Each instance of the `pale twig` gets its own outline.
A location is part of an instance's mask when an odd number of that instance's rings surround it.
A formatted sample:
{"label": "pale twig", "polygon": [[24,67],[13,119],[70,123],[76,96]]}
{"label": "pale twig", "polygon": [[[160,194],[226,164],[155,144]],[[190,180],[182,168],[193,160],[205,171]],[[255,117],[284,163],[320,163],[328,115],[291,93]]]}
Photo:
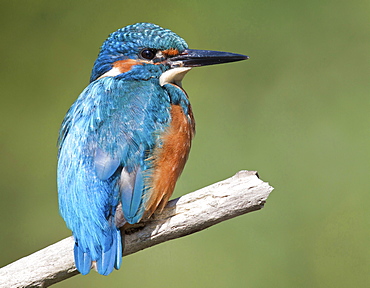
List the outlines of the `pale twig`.
{"label": "pale twig", "polygon": [[[163,242],[197,232],[225,220],[250,212],[261,209],[273,188],[266,183],[259,179],[256,171],[240,171],[235,176],[170,201],[161,213],[156,213],[146,222],[143,228],[125,236],[124,255],[128,255]],[[78,274],[74,265],[73,254],[73,248],[74,242],[71,236],[39,251],[14,262],[0,269],[0,287],[14,288],[19,287],[46,287]]]}

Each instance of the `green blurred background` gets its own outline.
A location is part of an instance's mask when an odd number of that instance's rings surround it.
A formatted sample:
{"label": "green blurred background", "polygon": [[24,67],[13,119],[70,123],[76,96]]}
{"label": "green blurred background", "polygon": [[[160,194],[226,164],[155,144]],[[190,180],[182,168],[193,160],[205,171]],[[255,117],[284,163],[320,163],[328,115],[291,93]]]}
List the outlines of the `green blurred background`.
{"label": "green blurred background", "polygon": [[370,287],[370,193],[369,174],[370,164],[369,25],[370,5],[368,0],[348,1],[313,0],[309,1],[192,1],[0,1],[1,40],[0,173],[0,267],[71,235],[58,213],[56,185],[56,144],[59,126],[67,110],[88,82],[90,71],[100,46],[110,32],[134,22],[152,22],[172,30],[187,40],[190,48],[228,51],[250,55],[250,61],[195,69],[182,81],[190,97],[197,122],[197,134],[188,163],[176,189],[175,197],[224,179],[243,169],[258,170],[261,178],[275,187],[264,209],[223,223],[199,233],[159,245],[124,258],[123,267],[106,278],[93,272],[86,276],[79,275],[56,285],[62,287]]}

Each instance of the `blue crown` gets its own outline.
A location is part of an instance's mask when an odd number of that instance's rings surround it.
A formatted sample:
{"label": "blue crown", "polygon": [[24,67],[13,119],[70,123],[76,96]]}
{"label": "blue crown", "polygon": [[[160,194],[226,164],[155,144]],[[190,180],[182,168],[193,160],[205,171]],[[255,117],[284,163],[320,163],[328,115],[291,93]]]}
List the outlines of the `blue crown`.
{"label": "blue crown", "polygon": [[140,52],[143,48],[152,48],[157,50],[176,49],[181,52],[188,48],[186,41],[172,31],[150,23],[137,23],[117,30],[109,35],[107,39],[101,47],[99,55],[94,64],[90,81],[90,83],[111,69],[114,62],[128,58],[137,59]]}

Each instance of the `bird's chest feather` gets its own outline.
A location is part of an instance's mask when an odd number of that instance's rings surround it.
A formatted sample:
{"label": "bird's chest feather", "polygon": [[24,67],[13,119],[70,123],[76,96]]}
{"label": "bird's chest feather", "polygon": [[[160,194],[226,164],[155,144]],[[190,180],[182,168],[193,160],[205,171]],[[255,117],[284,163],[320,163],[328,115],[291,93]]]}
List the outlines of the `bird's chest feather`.
{"label": "bird's chest feather", "polygon": [[[173,192],[176,182],[182,171],[187,160],[191,145],[191,142],[195,132],[195,125],[191,107],[187,99],[185,91],[175,85],[171,85],[169,92],[172,97],[178,99],[179,94],[186,98],[183,102],[176,100],[170,104],[170,123],[166,130],[161,135],[161,141],[162,145],[156,147],[153,151],[152,156],[149,160],[153,162],[153,170],[151,176],[148,180],[148,185],[152,191],[151,195],[145,205],[145,209],[148,217],[157,209],[162,210],[171,196]],[[186,105],[185,110],[183,105]]]}

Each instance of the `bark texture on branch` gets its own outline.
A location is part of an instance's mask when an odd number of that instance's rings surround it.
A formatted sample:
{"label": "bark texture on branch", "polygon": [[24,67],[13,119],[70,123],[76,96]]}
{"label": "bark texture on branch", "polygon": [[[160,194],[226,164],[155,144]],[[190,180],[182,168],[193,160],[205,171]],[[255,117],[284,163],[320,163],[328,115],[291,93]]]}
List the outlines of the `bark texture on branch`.
{"label": "bark texture on branch", "polygon": [[[124,255],[128,255],[163,242],[188,235],[202,230],[220,222],[262,208],[273,188],[258,178],[257,171],[240,171],[235,176],[170,201],[165,208],[162,213],[156,213],[145,223],[145,227],[125,236]],[[73,252],[74,242],[72,236],[58,242],[8,265],[0,269],[0,287],[46,287],[78,274],[74,265]]]}

